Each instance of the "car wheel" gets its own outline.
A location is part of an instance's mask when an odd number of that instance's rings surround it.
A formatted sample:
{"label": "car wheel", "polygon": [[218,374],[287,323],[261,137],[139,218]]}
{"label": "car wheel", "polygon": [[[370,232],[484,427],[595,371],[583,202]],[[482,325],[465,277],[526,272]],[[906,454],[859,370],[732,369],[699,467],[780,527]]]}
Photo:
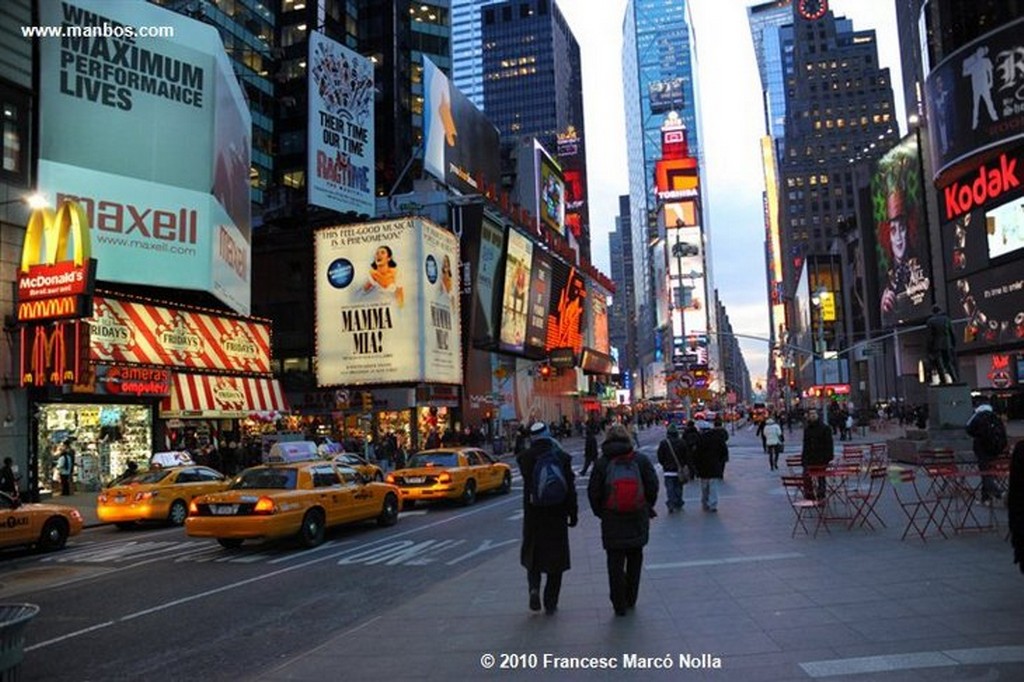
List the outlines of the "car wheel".
{"label": "car wheel", "polygon": [[135,528],[135,522],[118,522],[114,524],[118,529],[123,530],[129,530]]}
{"label": "car wheel", "polygon": [[313,509],[306,512],[303,518],[301,527],[299,533],[299,540],[304,547],[310,548],[318,546],[324,541],[325,532],[323,512]]}
{"label": "car wheel", "polygon": [[505,472],[502,483],[499,489],[499,494],[507,494],[511,491],[512,487],[512,477],[511,472]]}
{"label": "car wheel", "polygon": [[178,499],[172,502],[168,516],[169,523],[174,526],[181,526],[183,525],[188,514],[188,510],[187,506],[183,500]]}
{"label": "car wheel", "polygon": [[218,538],[217,541],[223,548],[228,549],[237,549],[243,544],[243,540],[238,538]]}
{"label": "car wheel", "polygon": [[381,512],[377,519],[378,526],[385,527],[397,524],[399,513],[399,506],[397,498],[394,494],[387,494],[384,499]]}
{"label": "car wheel", "polygon": [[69,530],[67,523],[63,519],[55,518],[50,518],[44,525],[39,538],[38,545],[43,551],[51,551],[58,550],[64,547],[68,536]]}
{"label": "car wheel", "polygon": [[460,498],[461,505],[467,506],[472,505],[476,499],[476,484],[473,479],[469,479],[466,483],[462,494]]}

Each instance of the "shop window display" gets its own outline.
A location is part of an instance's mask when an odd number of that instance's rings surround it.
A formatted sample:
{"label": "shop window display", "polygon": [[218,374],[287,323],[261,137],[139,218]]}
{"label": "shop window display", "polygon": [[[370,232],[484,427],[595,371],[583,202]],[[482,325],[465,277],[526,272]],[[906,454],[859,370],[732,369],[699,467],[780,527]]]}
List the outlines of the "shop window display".
{"label": "shop window display", "polygon": [[150,407],[141,405],[89,405],[51,404],[39,404],[38,438],[40,461],[40,473],[42,493],[60,489],[56,471],[59,444],[72,438],[75,460],[73,486],[77,491],[98,491],[107,481],[126,470],[128,461],[146,462],[151,454],[152,416]]}

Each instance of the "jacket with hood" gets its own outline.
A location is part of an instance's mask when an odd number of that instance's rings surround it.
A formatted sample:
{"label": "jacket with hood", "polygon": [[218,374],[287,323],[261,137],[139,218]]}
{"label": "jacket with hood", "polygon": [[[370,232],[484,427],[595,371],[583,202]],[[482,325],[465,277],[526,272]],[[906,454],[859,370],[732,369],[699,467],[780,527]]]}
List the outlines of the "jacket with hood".
{"label": "jacket with hood", "polygon": [[[653,465],[645,455],[635,452],[632,443],[609,437],[602,445],[602,456],[598,459],[588,484],[588,496],[592,512],[601,520],[602,542],[605,550],[641,548],[647,544],[649,537],[649,520],[656,503],[659,486],[658,476]],[[646,505],[638,511],[629,513],[618,513],[605,509],[606,490],[605,485],[609,463],[614,457],[632,454],[636,459],[644,489]]]}

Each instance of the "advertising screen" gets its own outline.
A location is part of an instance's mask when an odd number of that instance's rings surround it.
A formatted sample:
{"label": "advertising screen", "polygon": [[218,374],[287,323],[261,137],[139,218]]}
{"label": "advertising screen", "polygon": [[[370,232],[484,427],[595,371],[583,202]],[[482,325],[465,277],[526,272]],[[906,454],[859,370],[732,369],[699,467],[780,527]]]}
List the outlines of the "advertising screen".
{"label": "advertising screen", "polygon": [[423,115],[424,167],[426,172],[452,187],[465,193],[483,193],[478,178],[491,187],[499,187],[501,178],[499,132],[468,98],[452,85],[446,75],[430,59],[424,58],[424,92]]}
{"label": "advertising screen", "polygon": [[699,180],[697,160],[692,158],[657,160],[655,166],[655,176],[657,192],[664,197],[678,196],[683,194],[696,192],[699,185]]}
{"label": "advertising screen", "polygon": [[475,344],[490,345],[497,336],[496,328],[500,307],[496,299],[502,292],[502,283],[499,279],[500,267],[505,248],[504,228],[484,218],[481,227],[473,299],[476,310],[473,338]]}
{"label": "advertising screen", "polygon": [[373,64],[370,59],[362,56],[317,31],[309,34],[308,75],[308,153],[307,186],[309,203],[340,212],[349,212],[369,216],[375,214],[374,139],[374,89]]}
{"label": "advertising screen", "polygon": [[455,235],[419,217],[324,228],[314,231],[316,320],[317,328],[317,382],[321,386],[419,382],[462,383],[458,272],[459,252]]}
{"label": "advertising screen", "polygon": [[951,317],[968,319],[962,338],[958,339],[958,349],[982,348],[1012,343],[1020,343],[1024,336],[1024,312],[1021,302],[1024,297],[1024,271],[1019,260],[982,270],[949,283],[948,296]]}
{"label": "advertising screen", "polygon": [[510,230],[508,234],[502,304],[499,344],[504,351],[522,352],[525,346],[529,295],[530,273],[532,265],[533,245],[531,241],[516,230]]}
{"label": "advertising screen", "polygon": [[1024,22],[1024,18],[1006,24],[953,52],[926,76],[925,95],[930,118],[928,129],[937,175],[973,154],[1021,138],[1024,134],[1024,109],[1021,105],[1020,53],[1024,46],[1021,38]]}
{"label": "advertising screen", "polygon": [[990,259],[1005,255],[1024,248],[1024,198],[1017,198],[990,210],[985,213],[985,229],[987,237],[988,255]]}
{"label": "advertising screen", "polygon": [[581,352],[583,341],[584,307],[587,294],[585,281],[582,274],[574,267],[555,259],[552,263],[552,285],[549,309],[546,350],[558,348],[572,348],[577,355]]}
{"label": "advertising screen", "polygon": [[875,232],[879,298],[878,307],[882,327],[889,327],[928,317],[933,302],[932,281],[924,204],[920,157],[916,136],[909,135],[881,158],[871,179],[871,191]]}
{"label": "advertising screen", "polygon": [[560,235],[565,235],[565,219],[566,205],[565,186],[560,169],[555,161],[551,159],[539,144],[535,144],[535,149],[537,156],[537,194],[538,200],[536,212],[542,225]]}
{"label": "advertising screen", "polygon": [[[244,96],[225,53],[219,33],[213,27],[156,6],[127,0],[69,0],[38,3],[41,25],[81,27],[103,36],[102,26],[118,28],[105,37],[84,36],[39,40],[39,190],[54,207],[65,199],[77,199],[89,215],[98,280],[209,291],[240,314],[250,313],[250,206],[249,189],[251,120]],[[135,38],[124,31],[136,26],[172,26],[173,38]]]}
{"label": "advertising screen", "polygon": [[551,257],[546,253],[538,249],[534,249],[531,273],[525,350],[528,355],[539,357],[543,356],[546,342],[546,331],[550,301],[552,272]]}

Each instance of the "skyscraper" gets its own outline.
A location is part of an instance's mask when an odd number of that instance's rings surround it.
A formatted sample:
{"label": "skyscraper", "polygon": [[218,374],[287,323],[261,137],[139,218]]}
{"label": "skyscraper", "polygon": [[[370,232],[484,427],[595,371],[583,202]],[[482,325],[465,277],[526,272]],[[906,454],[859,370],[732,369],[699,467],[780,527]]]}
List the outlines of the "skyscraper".
{"label": "skyscraper", "polygon": [[610,313],[609,328],[611,345],[618,350],[618,362],[620,371],[623,376],[629,375],[635,368],[635,310],[633,261],[630,238],[631,234],[630,223],[629,195],[619,196],[619,212],[615,219],[615,229],[609,233],[610,275],[616,286]]}
{"label": "skyscraper", "polygon": [[[589,221],[586,204],[586,142],[582,88],[582,70],[579,46],[565,18],[553,0],[507,0],[480,7],[481,39],[483,48],[482,67],[484,112],[501,134],[503,145],[511,146],[536,138],[551,155],[559,159],[566,180],[567,222],[580,246],[581,258],[590,261]],[[576,211],[575,223],[569,220],[571,211]]]}
{"label": "skyscraper", "polygon": [[481,10],[484,6],[501,2],[501,0],[452,0],[452,79],[456,87],[479,109],[484,110],[483,85],[483,64],[481,38]]}

